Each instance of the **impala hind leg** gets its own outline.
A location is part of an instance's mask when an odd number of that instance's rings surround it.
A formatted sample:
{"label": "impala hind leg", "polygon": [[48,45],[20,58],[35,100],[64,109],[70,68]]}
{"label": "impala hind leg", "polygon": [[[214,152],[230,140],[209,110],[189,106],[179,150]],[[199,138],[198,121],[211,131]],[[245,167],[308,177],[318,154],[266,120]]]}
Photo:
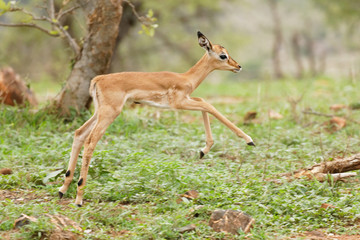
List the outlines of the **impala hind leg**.
{"label": "impala hind leg", "polygon": [[79,153],[80,153],[81,149],[84,144],[85,140],[89,135],[96,122],[97,114],[95,113],[89,120],[78,129],[75,132],[70,159],[67,171],[66,171],[64,183],[60,189],[59,190],[59,196],[61,199],[68,189],[73,179],[74,174],[77,161]]}
{"label": "impala hind leg", "polygon": [[75,203],[78,207],[82,206],[82,201],[84,192],[84,188],[86,184],[87,176],[90,163],[93,152],[98,142],[101,138],[110,124],[113,122],[120,112],[121,111],[117,112],[110,107],[103,107],[99,112],[96,124],[95,125],[88,137],[85,141],[83,155],[82,164],[77,190],[77,194]]}

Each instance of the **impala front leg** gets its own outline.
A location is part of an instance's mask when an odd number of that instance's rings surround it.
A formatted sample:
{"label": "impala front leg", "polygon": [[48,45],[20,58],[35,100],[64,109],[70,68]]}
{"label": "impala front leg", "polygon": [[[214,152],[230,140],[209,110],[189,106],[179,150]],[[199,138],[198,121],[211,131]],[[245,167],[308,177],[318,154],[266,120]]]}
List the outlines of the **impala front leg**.
{"label": "impala front leg", "polygon": [[200,159],[204,157],[203,156],[209,152],[211,148],[214,143],[210,126],[210,122],[209,117],[207,113],[208,112],[202,111],[202,114],[204,123],[206,139],[206,145],[200,152]]}
{"label": "impala front leg", "polygon": [[[213,145],[214,143],[214,141],[212,135],[210,124],[210,120],[208,115],[206,111],[202,111],[203,120],[205,129],[206,143],[205,147],[200,151],[200,159],[204,157],[204,155],[208,153]],[[205,101],[201,98],[192,97],[191,99],[196,101],[203,102]]]}
{"label": "impala front leg", "polygon": [[256,146],[253,142],[252,138],[245,133],[234,124],[225,117],[210,104],[204,101],[205,100],[199,101],[199,98],[193,99],[195,98],[186,98],[186,100],[179,101],[180,103],[177,107],[177,108],[187,110],[196,110],[210,113],[231,130],[239,137],[243,138],[246,142],[247,144],[251,146]]}

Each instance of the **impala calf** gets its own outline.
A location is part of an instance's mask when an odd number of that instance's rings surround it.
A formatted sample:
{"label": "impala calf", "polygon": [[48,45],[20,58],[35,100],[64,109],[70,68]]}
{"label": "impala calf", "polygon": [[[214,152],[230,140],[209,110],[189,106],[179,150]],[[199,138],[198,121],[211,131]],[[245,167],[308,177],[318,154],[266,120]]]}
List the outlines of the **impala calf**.
{"label": "impala calf", "polygon": [[225,117],[212,106],[201,98],[194,97],[190,97],[191,93],[198,87],[208,74],[214,70],[228,70],[236,73],[241,71],[241,66],[234,60],[229,55],[226,49],[222,46],[213,44],[200,32],[198,32],[198,41],[200,46],[204,48],[206,52],[198,62],[185,73],[161,72],[123,72],[97,76],[91,81],[90,90],[90,94],[94,100],[95,110],[94,115],[82,126],[75,133],[70,160],[63,185],[59,190],[60,199],[68,188],[73,178],[76,164],[78,156],[83,145],[84,149],[80,177],[78,182],[77,193],[75,204],[81,207],[90,161],[95,147],[107,128],[115,119],[120,113],[126,101],[145,104],[157,107],[173,109],[196,110],[202,112],[205,129],[206,141],[205,147],[200,152],[200,158],[207,154],[214,143],[210,127],[208,112],[225,125],[237,135],[245,140],[248,145],[255,146],[252,139],[234,124]]}

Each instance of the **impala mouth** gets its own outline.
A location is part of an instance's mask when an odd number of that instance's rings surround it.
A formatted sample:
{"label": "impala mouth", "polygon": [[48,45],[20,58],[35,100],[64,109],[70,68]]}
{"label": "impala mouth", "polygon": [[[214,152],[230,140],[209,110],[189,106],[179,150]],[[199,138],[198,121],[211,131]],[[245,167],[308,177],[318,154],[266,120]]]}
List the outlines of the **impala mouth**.
{"label": "impala mouth", "polygon": [[242,70],[241,66],[240,68],[236,68],[232,70],[232,72],[237,73],[238,73]]}

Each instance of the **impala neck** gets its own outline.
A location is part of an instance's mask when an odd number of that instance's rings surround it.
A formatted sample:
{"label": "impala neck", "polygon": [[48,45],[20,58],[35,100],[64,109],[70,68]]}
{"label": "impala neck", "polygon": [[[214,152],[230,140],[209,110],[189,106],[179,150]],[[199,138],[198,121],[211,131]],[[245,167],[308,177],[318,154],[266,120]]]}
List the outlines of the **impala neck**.
{"label": "impala neck", "polygon": [[192,82],[193,90],[195,90],[209,74],[210,73],[215,69],[211,64],[210,62],[210,58],[206,52],[203,57],[192,67],[185,73],[184,73],[189,80],[190,81]]}

